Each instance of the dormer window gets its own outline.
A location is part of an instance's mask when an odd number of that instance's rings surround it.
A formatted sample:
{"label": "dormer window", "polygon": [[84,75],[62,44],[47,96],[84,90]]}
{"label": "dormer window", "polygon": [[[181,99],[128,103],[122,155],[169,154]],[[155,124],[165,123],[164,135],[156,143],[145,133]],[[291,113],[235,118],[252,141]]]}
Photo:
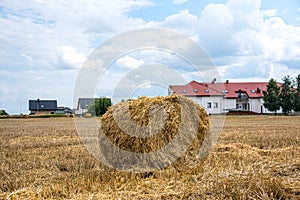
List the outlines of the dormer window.
{"label": "dormer window", "polygon": [[183,89],[182,92],[185,93],[187,92],[186,89]]}
{"label": "dormer window", "polygon": [[247,100],[248,98],[248,96],[246,92],[238,91],[237,93],[236,91],[237,97],[239,100]]}
{"label": "dormer window", "polygon": [[205,89],[205,93],[209,93],[209,90],[207,89]]}
{"label": "dormer window", "polygon": [[198,92],[198,89],[194,89],[194,92]]}

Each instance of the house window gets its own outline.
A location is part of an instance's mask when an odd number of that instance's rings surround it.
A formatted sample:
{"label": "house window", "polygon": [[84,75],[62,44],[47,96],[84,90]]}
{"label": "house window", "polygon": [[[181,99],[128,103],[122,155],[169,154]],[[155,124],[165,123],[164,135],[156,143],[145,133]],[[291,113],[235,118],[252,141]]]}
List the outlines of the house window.
{"label": "house window", "polygon": [[185,93],[186,93],[186,89],[183,89],[182,92]]}
{"label": "house window", "polygon": [[213,107],[214,108],[218,108],[218,102],[214,102]]}
{"label": "house window", "polygon": [[210,109],[211,109],[212,105],[211,102],[207,102],[207,108]]}
{"label": "house window", "polygon": [[247,103],[242,103],[242,108],[243,110],[247,110]]}

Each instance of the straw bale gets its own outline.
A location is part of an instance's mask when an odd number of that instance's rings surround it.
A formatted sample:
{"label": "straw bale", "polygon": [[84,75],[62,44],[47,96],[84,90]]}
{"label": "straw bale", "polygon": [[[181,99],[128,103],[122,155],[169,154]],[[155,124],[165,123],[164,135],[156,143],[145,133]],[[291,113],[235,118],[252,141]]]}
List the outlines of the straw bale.
{"label": "straw bale", "polygon": [[84,117],[87,118],[91,118],[92,117],[91,113],[85,113]]}
{"label": "straw bale", "polygon": [[[105,143],[103,137],[99,137],[103,144],[102,149],[103,155],[108,162],[115,166],[122,167],[126,162],[127,168],[131,165],[136,167],[139,166],[142,168],[149,167],[149,170],[165,168],[166,165],[161,163],[168,163],[174,167],[179,169],[192,163],[191,161],[199,161],[198,154],[205,137],[209,134],[209,127],[210,125],[208,115],[204,108],[195,103],[189,98],[183,96],[173,95],[171,96],[151,98],[147,97],[141,97],[135,100],[126,102],[122,102],[111,107],[108,110],[100,119],[101,130],[105,136],[116,148],[112,149],[105,147]],[[130,157],[128,153],[132,153],[136,156]]]}

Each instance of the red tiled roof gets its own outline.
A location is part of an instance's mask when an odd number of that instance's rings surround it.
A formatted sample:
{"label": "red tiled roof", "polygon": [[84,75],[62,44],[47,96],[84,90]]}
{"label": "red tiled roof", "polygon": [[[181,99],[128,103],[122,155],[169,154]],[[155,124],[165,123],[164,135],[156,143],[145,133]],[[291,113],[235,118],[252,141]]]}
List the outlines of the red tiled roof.
{"label": "red tiled roof", "polygon": [[181,94],[185,96],[220,96],[225,95],[225,98],[237,98],[237,96],[236,92],[240,91],[241,92],[246,92],[250,99],[251,98],[261,98],[263,97],[263,93],[262,91],[266,90],[266,85],[267,87],[268,82],[243,82],[209,83],[200,83],[196,81],[191,81],[191,82],[185,85],[170,85],[169,88],[171,92],[172,93]]}

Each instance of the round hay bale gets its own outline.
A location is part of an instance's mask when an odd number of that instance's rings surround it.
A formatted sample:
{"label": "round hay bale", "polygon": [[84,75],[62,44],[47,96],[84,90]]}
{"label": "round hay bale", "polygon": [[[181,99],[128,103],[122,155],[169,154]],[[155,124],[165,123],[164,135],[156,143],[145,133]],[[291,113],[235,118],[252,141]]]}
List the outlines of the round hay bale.
{"label": "round hay bale", "polygon": [[92,117],[91,113],[85,113],[84,116],[86,118],[91,118]]}
{"label": "round hay bale", "polygon": [[208,130],[210,125],[208,115],[204,108],[195,103],[189,98],[182,96],[173,95],[171,96],[153,98],[143,97],[127,102],[122,102],[111,107],[108,110],[100,119],[100,142],[103,155],[111,167],[125,170],[152,171],[172,166],[178,170],[194,162],[199,160],[198,155],[205,137],[209,134]]}

